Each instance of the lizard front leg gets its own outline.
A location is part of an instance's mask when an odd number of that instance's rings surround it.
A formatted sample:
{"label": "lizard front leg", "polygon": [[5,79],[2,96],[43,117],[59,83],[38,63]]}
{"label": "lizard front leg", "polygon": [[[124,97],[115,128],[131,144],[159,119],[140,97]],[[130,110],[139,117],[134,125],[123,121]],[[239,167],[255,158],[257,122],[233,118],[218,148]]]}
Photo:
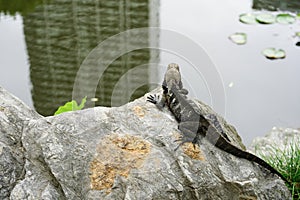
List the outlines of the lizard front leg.
{"label": "lizard front leg", "polygon": [[156,108],[162,109],[166,104],[166,99],[164,93],[163,95],[157,94],[152,94],[154,95],[150,94],[152,95],[147,96],[147,101],[156,105],[158,107]]}

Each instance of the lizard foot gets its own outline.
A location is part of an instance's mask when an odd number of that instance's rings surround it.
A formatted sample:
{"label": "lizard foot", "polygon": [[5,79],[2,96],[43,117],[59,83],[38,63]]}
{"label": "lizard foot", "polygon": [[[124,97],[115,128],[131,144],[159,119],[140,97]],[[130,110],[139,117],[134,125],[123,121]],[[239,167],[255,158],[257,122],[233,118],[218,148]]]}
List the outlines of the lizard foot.
{"label": "lizard foot", "polygon": [[159,99],[158,95],[159,96],[160,95],[155,94],[153,95],[151,95],[147,96],[147,101],[154,104],[158,104],[157,103]]}
{"label": "lizard foot", "polygon": [[147,101],[156,105],[158,109],[162,109],[165,105],[166,102],[164,97],[158,94],[152,94],[154,95],[150,94],[152,95],[147,96]]}
{"label": "lizard foot", "polygon": [[181,138],[174,141],[175,142],[180,142],[180,144],[173,150],[176,151],[177,151],[179,147],[183,145],[185,143],[189,143],[190,141],[193,145],[194,149],[196,149],[196,145],[195,147],[196,143],[197,145],[198,137],[196,139],[196,137],[192,139],[190,138],[185,137],[181,137]]}

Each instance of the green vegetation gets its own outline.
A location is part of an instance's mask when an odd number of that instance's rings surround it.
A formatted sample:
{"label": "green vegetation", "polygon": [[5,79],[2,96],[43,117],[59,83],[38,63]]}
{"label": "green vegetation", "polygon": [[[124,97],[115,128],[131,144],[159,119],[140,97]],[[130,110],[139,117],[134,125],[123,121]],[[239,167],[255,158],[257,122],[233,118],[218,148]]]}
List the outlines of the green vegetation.
{"label": "green vegetation", "polygon": [[268,156],[264,154],[261,150],[257,149],[256,150],[256,154],[258,155],[284,176],[289,182],[290,180],[290,184],[287,185],[293,197],[293,200],[299,200],[300,198],[300,141],[294,141],[283,150],[279,149],[278,147],[272,146],[270,149],[270,155]]}
{"label": "green vegetation", "polygon": [[263,50],[262,53],[266,58],[271,59],[281,59],[285,58],[286,54],[284,50],[280,49],[276,50],[278,49],[272,48],[267,48]]}
{"label": "green vegetation", "polygon": [[278,14],[276,17],[276,21],[279,23],[284,24],[291,24],[295,22],[296,21],[296,17],[290,14],[286,13],[282,14]]}
{"label": "green vegetation", "polygon": [[296,22],[296,19],[297,17],[298,16],[287,13],[280,13],[276,15],[274,15],[271,13],[267,12],[263,12],[263,13],[256,14],[252,13],[245,13],[240,15],[239,18],[240,22],[247,24],[272,24],[276,22],[282,24],[291,24]]}
{"label": "green vegetation", "polygon": [[30,12],[34,10],[35,7],[43,2],[42,0],[0,0],[0,13],[4,13],[6,15],[10,15],[14,16],[18,13],[22,14],[20,15],[25,15]]}
{"label": "green vegetation", "polygon": [[230,40],[239,45],[245,44],[247,41],[247,35],[244,33],[235,33],[229,36],[229,38]]}
{"label": "green vegetation", "polygon": [[[300,19],[300,14],[291,13],[280,13],[276,14],[276,15],[270,12],[262,11],[264,12],[256,13],[244,13],[239,15],[239,21],[245,24],[272,24],[277,23],[286,25],[295,23],[296,21]],[[282,59],[286,57],[286,54],[284,50],[280,49],[278,50],[274,48],[267,48],[262,51],[262,53],[266,58],[274,60],[277,59]],[[229,37],[230,40],[237,44],[245,44],[246,42],[246,33],[242,33],[245,35],[240,35],[234,34],[230,36]],[[296,37],[300,37],[300,33],[296,31],[295,35]],[[300,46],[300,41],[299,41],[294,45],[299,46]]]}
{"label": "green vegetation", "polygon": [[240,22],[247,24],[256,24],[258,23],[256,19],[256,15],[251,13],[244,13],[246,14],[241,14],[239,17]]}
{"label": "green vegetation", "polygon": [[273,24],[276,20],[276,18],[273,14],[269,13],[262,13],[258,15],[257,14],[256,19],[257,21],[262,24]]}
{"label": "green vegetation", "polygon": [[60,106],[56,112],[53,114],[56,115],[66,112],[79,110],[83,109],[86,102],[87,97],[84,97],[81,102],[79,106],[75,100],[73,100],[71,101],[66,103],[64,106]]}

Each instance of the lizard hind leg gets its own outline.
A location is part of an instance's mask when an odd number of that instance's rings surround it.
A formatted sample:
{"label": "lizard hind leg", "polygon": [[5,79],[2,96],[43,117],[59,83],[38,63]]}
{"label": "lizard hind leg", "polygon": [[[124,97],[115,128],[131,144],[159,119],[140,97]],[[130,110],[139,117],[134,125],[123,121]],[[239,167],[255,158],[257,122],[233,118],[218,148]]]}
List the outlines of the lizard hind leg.
{"label": "lizard hind leg", "polygon": [[195,144],[199,144],[200,139],[199,138],[199,134],[197,134],[197,130],[191,130],[187,127],[185,126],[191,126],[189,125],[194,124],[194,122],[183,122],[179,124],[178,128],[181,132],[183,134],[180,139],[174,141],[176,142],[180,141],[180,144],[176,147],[175,151],[181,146],[185,143],[191,142],[193,144],[194,148],[196,148]]}
{"label": "lizard hind leg", "polygon": [[173,150],[176,151],[177,151],[179,147],[186,143],[187,143],[191,142],[193,145],[194,149],[196,149],[196,144],[200,145],[197,143],[199,142],[199,138],[197,134],[195,137],[191,139],[191,138],[184,137],[184,136],[180,139],[175,140],[174,142],[178,142],[180,141],[179,145]]}
{"label": "lizard hind leg", "polygon": [[194,142],[193,144],[193,139],[191,140],[192,139],[188,139],[184,137],[180,138],[182,139],[178,139],[173,142],[180,142],[178,146],[173,150],[176,151],[180,148],[178,147],[180,147],[186,143],[192,142],[195,150],[196,147]]}

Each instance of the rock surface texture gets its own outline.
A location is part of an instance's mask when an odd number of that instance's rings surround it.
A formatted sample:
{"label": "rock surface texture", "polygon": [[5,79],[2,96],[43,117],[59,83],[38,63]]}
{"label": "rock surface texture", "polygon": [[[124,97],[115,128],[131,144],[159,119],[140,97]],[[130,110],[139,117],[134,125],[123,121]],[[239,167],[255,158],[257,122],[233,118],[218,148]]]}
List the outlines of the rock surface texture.
{"label": "rock surface texture", "polygon": [[[175,119],[167,109],[160,111],[152,103],[146,103],[145,96],[123,106],[111,108],[101,107],[74,112],[65,113],[54,117],[42,117],[36,113],[6,91],[0,87],[0,199],[11,199],[15,200],[26,199],[30,200],[43,199],[51,200],[78,199],[126,199],[130,200],[141,199],[186,199],[243,200],[266,199],[290,199],[290,193],[281,179],[259,166],[244,159],[240,159],[217,148],[203,139],[200,147],[195,148],[187,143],[174,152],[178,144],[177,140],[180,136]],[[218,117],[226,133],[237,146],[244,148],[234,128]],[[214,113],[209,107],[197,101],[199,105],[208,113]]]}
{"label": "rock surface texture", "polygon": [[290,145],[294,143],[298,143],[299,145],[300,139],[300,131],[299,129],[285,128],[274,127],[266,136],[262,137],[258,137],[254,139],[249,148],[250,151],[256,153],[263,152],[264,155],[268,156],[272,155],[274,147],[276,147],[276,149],[280,149],[282,151],[286,150],[286,147],[290,147]]}

